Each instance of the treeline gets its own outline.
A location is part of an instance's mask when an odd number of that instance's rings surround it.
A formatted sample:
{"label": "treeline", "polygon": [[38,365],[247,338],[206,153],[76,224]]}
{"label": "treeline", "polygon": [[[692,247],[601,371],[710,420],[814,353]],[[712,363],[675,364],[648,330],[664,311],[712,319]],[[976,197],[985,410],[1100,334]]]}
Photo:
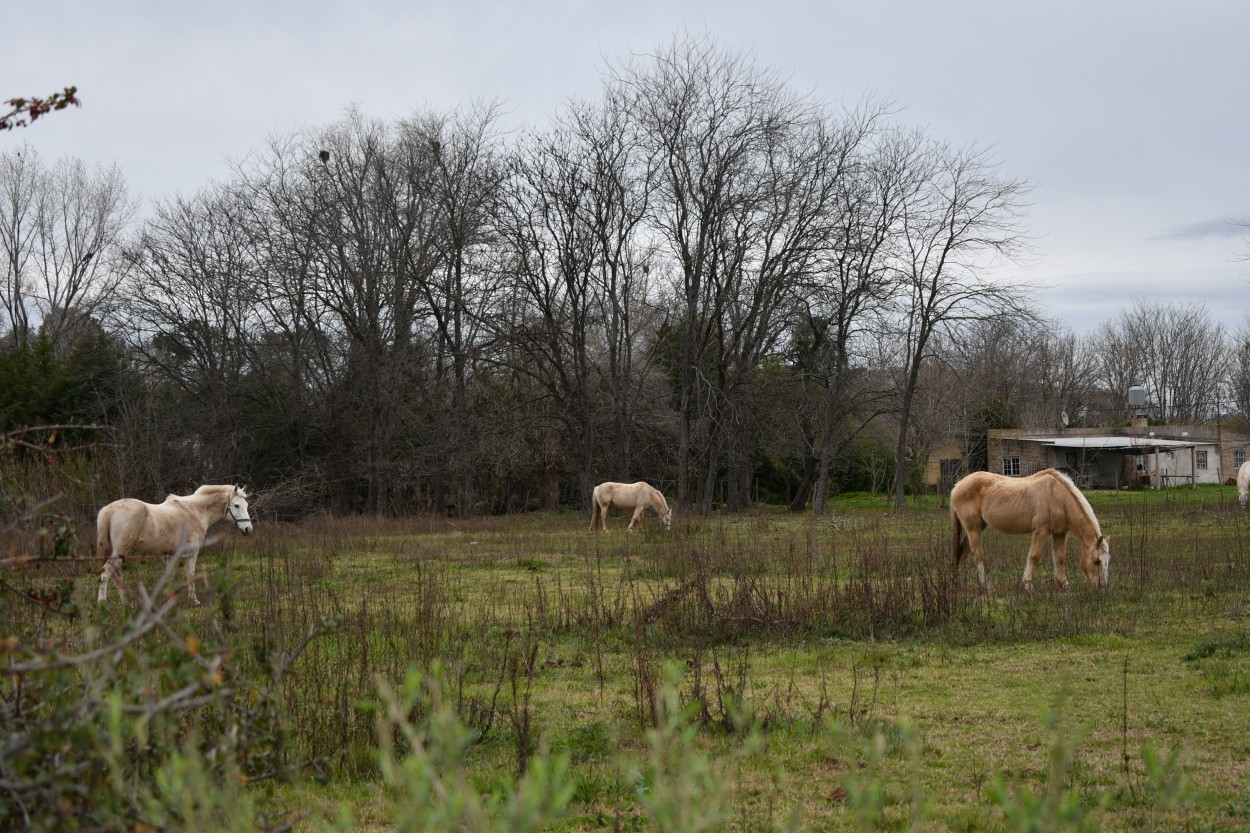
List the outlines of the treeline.
{"label": "treeline", "polygon": [[1141,301],[1085,340],[1040,316],[1027,283],[994,277],[1031,250],[1022,220],[1029,184],[1006,176],[984,149],[951,145],[899,121],[889,102],[867,99],[847,109],[795,92],[777,73],[709,40],[687,38],[607,69],[599,100],[571,103],[543,126],[510,132],[490,104],[384,122],[350,111],[340,122],[276,139],[194,194],[162,199],[140,221],[120,173],[65,160],[48,167],[28,145],[0,152],[0,316],[0,429],[73,421],[109,426],[109,439],[95,446],[117,491],[150,498],[206,481],[244,480],[285,510],[470,513],[585,503],[596,481],[648,479],[688,508],[740,510],[759,498],[817,510],[837,488],[892,489],[899,503],[934,444],[955,435],[972,447],[988,427],[1055,424],[1063,409],[1091,424],[1123,419],[1126,388],[1147,383],[1160,419],[1200,419],[1247,409],[1247,354],[1201,308]]}

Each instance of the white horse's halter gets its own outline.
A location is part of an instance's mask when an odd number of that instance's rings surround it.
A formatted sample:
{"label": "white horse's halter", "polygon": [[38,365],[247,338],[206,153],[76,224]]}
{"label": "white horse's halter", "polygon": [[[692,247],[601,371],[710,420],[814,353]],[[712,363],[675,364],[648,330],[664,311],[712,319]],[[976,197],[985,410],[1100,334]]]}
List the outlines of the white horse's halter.
{"label": "white horse's halter", "polygon": [[244,522],[251,523],[250,517],[246,516],[240,517],[235,515],[229,498],[226,503],[225,515],[230,517],[236,528],[243,532],[243,527],[240,525]]}

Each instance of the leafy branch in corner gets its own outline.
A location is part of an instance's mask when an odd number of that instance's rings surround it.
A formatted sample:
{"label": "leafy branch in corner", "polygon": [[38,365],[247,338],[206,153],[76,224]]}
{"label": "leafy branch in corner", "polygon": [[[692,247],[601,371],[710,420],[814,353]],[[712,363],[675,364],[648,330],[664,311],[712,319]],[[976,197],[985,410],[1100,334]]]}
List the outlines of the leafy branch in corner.
{"label": "leafy branch in corner", "polygon": [[33,97],[29,98],[19,97],[6,100],[2,104],[12,109],[0,116],[0,131],[14,129],[27,126],[50,112],[62,110],[71,105],[80,106],[76,86],[68,86],[59,92],[55,92],[44,98]]}

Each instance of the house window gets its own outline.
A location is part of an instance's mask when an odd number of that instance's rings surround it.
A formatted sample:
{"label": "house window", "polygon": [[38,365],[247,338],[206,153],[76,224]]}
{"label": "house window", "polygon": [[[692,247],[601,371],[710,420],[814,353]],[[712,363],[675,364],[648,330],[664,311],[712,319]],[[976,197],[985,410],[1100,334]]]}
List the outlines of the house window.
{"label": "house window", "polygon": [[1208,467],[1208,454],[1207,450],[1196,450],[1196,467],[1201,470],[1206,470]]}
{"label": "house window", "polygon": [[1009,476],[1020,476],[1021,469],[1019,457],[1006,457],[1002,459],[1002,474]]}
{"label": "house window", "polygon": [[1233,454],[1233,458],[1234,466],[1240,468],[1240,466],[1244,464],[1245,460],[1245,454],[1244,450],[1236,450]]}

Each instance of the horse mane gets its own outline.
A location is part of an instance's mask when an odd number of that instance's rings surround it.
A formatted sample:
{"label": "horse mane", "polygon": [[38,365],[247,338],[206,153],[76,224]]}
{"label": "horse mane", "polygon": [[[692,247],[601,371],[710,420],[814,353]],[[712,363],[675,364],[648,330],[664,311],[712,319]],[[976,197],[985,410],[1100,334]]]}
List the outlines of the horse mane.
{"label": "horse mane", "polygon": [[662,492],[662,491],[655,487],[651,487],[651,490],[660,503],[666,511],[669,509],[667,501]]}
{"label": "horse mane", "polygon": [[211,493],[224,492],[231,493],[239,487],[232,484],[205,484],[197,488],[193,494],[198,495],[206,495]]}
{"label": "horse mane", "polygon": [[1085,496],[1071,479],[1065,473],[1055,469],[1046,469],[1071,492],[1093,525],[1096,535],[1102,535],[1099,523],[1091,506]]}
{"label": "horse mane", "polygon": [[188,495],[168,494],[165,502],[172,500],[185,500],[191,498],[228,500],[230,495],[237,489],[247,497],[241,488],[232,484],[204,484]]}

